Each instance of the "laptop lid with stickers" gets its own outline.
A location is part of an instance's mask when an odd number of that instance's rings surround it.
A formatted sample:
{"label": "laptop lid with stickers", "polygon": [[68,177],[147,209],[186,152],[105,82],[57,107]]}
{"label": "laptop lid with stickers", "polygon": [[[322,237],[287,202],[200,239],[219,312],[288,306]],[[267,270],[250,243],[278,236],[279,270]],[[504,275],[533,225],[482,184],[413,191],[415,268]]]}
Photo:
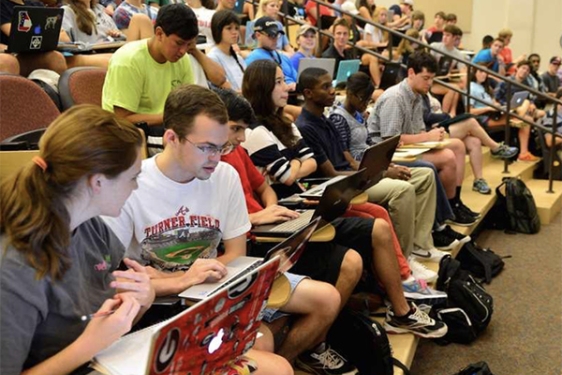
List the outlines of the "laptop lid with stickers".
{"label": "laptop lid with stickers", "polygon": [[12,15],[9,46],[8,47],[8,52],[15,53],[38,52],[46,52],[55,50],[57,47],[61,29],[64,10],[60,8],[53,8],[29,6],[16,6]]}

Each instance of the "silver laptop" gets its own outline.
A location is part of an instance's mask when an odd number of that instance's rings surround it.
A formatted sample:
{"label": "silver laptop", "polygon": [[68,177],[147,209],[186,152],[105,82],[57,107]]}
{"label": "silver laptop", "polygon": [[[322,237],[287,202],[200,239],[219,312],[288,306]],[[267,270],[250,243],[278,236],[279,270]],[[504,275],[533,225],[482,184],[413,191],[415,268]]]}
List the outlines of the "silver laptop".
{"label": "silver laptop", "polygon": [[255,269],[265,262],[277,256],[281,259],[278,271],[278,274],[286,272],[297,262],[304,249],[306,244],[316,229],[321,218],[316,218],[289,237],[268,251],[264,258],[252,257],[245,256],[239,257],[228,263],[226,267],[228,272],[224,278],[215,283],[204,283],[193,286],[183,291],[179,296],[185,298],[193,300],[200,300],[212,295],[235,282],[242,277]]}
{"label": "silver laptop", "polygon": [[331,58],[304,58],[299,60],[298,73],[298,78],[305,69],[312,67],[321,68],[325,70],[332,76],[334,75],[335,63],[335,59]]}

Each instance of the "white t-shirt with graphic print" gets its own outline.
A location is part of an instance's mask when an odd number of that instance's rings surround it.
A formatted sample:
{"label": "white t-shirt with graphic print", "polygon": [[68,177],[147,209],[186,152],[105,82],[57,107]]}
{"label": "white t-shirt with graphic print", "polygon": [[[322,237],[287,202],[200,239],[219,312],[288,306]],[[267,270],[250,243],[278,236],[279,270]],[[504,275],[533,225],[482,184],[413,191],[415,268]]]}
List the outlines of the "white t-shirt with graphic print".
{"label": "white t-shirt with graphic print", "polygon": [[188,183],[178,183],[165,176],[158,168],[155,161],[158,155],[143,161],[141,173],[138,178],[138,189],[134,191],[125,204],[118,218],[103,218],[127,249],[126,255],[131,258],[167,270],[187,269],[198,258],[214,258],[218,255],[216,248],[220,241],[235,238],[248,232],[251,228],[239,175],[233,167],[220,161],[212,176],[206,180],[195,179]]}

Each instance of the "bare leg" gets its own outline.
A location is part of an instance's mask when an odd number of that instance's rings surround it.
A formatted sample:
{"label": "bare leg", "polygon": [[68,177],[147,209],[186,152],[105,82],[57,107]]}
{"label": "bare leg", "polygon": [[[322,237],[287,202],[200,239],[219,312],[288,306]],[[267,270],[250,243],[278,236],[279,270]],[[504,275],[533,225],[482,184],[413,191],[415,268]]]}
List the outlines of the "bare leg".
{"label": "bare leg", "polygon": [[392,237],[390,227],[384,220],[375,220],[372,234],[373,262],[372,266],[373,270],[385,288],[395,313],[399,316],[405,315],[409,312],[410,308],[404,296],[401,282],[401,278],[397,260],[392,244]]}
{"label": "bare leg", "polygon": [[0,71],[12,74],[19,75],[20,73],[20,67],[17,58],[10,54],[6,53],[0,53]]}
{"label": "bare leg", "polygon": [[284,358],[279,355],[269,352],[254,349],[250,349],[245,355],[257,362],[258,367],[257,371],[256,371],[251,374],[260,375],[268,375],[272,374],[289,375],[293,375],[294,373],[292,367],[288,361]]}
{"label": "bare leg", "polygon": [[[442,112],[450,114],[453,118],[456,114],[456,102],[458,102],[458,96],[456,92],[445,87],[439,84],[434,84],[431,88],[431,93],[438,95],[443,95],[442,104]],[[455,96],[457,97],[455,103]],[[453,106],[454,103],[454,108]]]}
{"label": "bare leg", "polygon": [[438,170],[440,179],[445,189],[446,193],[448,199],[454,199],[456,192],[456,186],[457,166],[455,160],[455,154],[452,150],[446,149],[435,150],[422,154],[422,159],[433,164]]}
{"label": "bare leg", "polygon": [[482,169],[482,159],[483,161],[481,143],[479,139],[475,137],[471,136],[467,136],[464,140],[465,145],[468,152],[472,170],[474,175],[475,179],[479,179],[483,178]]}
{"label": "bare leg", "polygon": [[34,69],[49,69],[61,74],[67,69],[67,64],[63,55],[57,51],[51,51],[51,52],[23,54],[21,53],[16,56],[20,66],[20,74],[26,78]]}
{"label": "bare leg", "polygon": [[349,249],[346,253],[342,262],[339,275],[335,287],[340,294],[340,311],[347,302],[354,289],[361,277],[363,268],[363,264],[361,256],[356,251]]}
{"label": "bare leg", "polygon": [[529,152],[528,146],[530,137],[531,127],[528,125],[520,128],[518,132],[518,136],[520,145],[520,154],[525,154]]}
{"label": "bare leg", "polygon": [[456,173],[456,186],[461,186],[464,179],[465,159],[466,153],[466,149],[464,144],[461,140],[457,139],[449,139],[449,143],[447,144],[446,148],[451,150],[455,153]]}
{"label": "bare leg", "polygon": [[301,281],[288,302],[282,309],[282,311],[301,315],[298,320],[294,323],[285,340],[277,352],[282,356],[291,362],[301,353],[324,341],[328,329],[333,322],[339,311],[340,303],[340,296],[337,290],[332,286],[326,283],[306,279]]}
{"label": "bare leg", "polygon": [[486,132],[478,123],[475,119],[472,118],[456,124],[451,125],[449,128],[450,135],[452,138],[463,139],[468,136],[472,136],[478,138],[482,144],[488,147],[493,151],[497,150],[499,144],[492,139]]}
{"label": "bare leg", "polygon": [[103,54],[97,54],[85,55],[79,54],[67,57],[66,59],[68,67],[69,68],[84,66],[92,66],[107,69],[108,67],[109,61],[112,56],[112,53],[105,53]]}
{"label": "bare leg", "polygon": [[368,54],[364,54],[361,58],[361,64],[363,65],[367,65],[369,68],[370,76],[376,88],[380,85],[380,69],[378,59],[374,56]]}

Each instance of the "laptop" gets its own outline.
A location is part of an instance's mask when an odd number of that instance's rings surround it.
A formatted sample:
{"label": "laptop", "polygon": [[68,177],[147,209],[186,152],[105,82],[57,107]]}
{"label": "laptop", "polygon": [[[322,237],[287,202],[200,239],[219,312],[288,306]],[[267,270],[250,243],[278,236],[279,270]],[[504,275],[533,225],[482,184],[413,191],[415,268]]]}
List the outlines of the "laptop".
{"label": "laptop", "polygon": [[299,230],[313,220],[321,218],[317,228],[322,228],[345,213],[351,201],[357,194],[356,186],[359,185],[364,171],[360,171],[347,176],[344,176],[338,181],[326,187],[315,209],[301,210],[298,218],[277,224],[264,225],[258,226],[252,229],[251,233],[256,236],[267,237],[286,237]]}
{"label": "laptop", "polygon": [[529,98],[529,92],[527,91],[520,91],[512,94],[510,105],[511,109],[515,109],[522,105],[525,100]]}
{"label": "laptop", "polygon": [[325,69],[332,77],[334,72],[335,66],[335,59],[331,58],[303,58],[299,60],[298,73],[298,78],[305,69],[312,67]]}
{"label": "laptop", "polygon": [[453,59],[447,56],[443,56],[439,59],[438,70],[436,76],[440,77],[447,76],[450,72],[452,66],[453,60]]}
{"label": "laptop", "polygon": [[320,17],[321,29],[324,30],[329,29],[333,24],[337,18],[336,16],[325,15],[321,15]]}
{"label": "laptop", "polygon": [[243,10],[245,2],[244,0],[236,0],[235,5],[233,9],[233,11],[237,14],[243,14]]}
{"label": "laptop", "polygon": [[206,283],[195,285],[185,290],[179,294],[180,297],[195,300],[199,300],[210,296],[237,281],[241,277],[257,267],[275,257],[281,258],[278,274],[288,271],[298,260],[306,244],[316,229],[318,225],[319,220],[313,220],[295,233],[294,231],[291,236],[268,251],[264,258],[250,257],[244,256],[236,258],[227,265],[228,274],[221,281],[214,283]]}
{"label": "laptop", "polygon": [[[381,180],[384,172],[388,167],[392,160],[393,155],[396,149],[400,139],[400,135],[396,135],[375,145],[371,146],[365,150],[358,170],[365,169],[364,178],[357,186],[358,192],[359,193],[373,186]],[[342,176],[337,176],[327,181],[314,187],[299,195],[300,197],[310,199],[319,199],[322,195],[326,187],[342,179]]]}
{"label": "laptop", "polygon": [[360,60],[356,59],[352,60],[341,60],[339,64],[338,70],[334,86],[337,86],[338,84],[347,82],[348,77],[353,74],[357,72],[359,69],[360,64]]}
{"label": "laptop", "polygon": [[52,8],[28,6],[15,6],[11,22],[11,30],[9,40],[9,46],[7,52],[14,53],[37,52],[43,52],[52,51],[57,48],[62,22],[64,10],[60,8]]}
{"label": "laptop", "polygon": [[379,88],[385,90],[392,86],[396,85],[397,83],[401,67],[399,63],[395,63],[387,62],[383,71],[380,82]]}
{"label": "laptop", "polygon": [[119,374],[194,374],[229,373],[222,368],[254,346],[260,324],[262,311],[270,294],[273,282],[279,266],[280,258],[272,258],[234,284],[173,317],[165,321],[125,336],[95,356],[93,360],[93,367],[102,373]]}

